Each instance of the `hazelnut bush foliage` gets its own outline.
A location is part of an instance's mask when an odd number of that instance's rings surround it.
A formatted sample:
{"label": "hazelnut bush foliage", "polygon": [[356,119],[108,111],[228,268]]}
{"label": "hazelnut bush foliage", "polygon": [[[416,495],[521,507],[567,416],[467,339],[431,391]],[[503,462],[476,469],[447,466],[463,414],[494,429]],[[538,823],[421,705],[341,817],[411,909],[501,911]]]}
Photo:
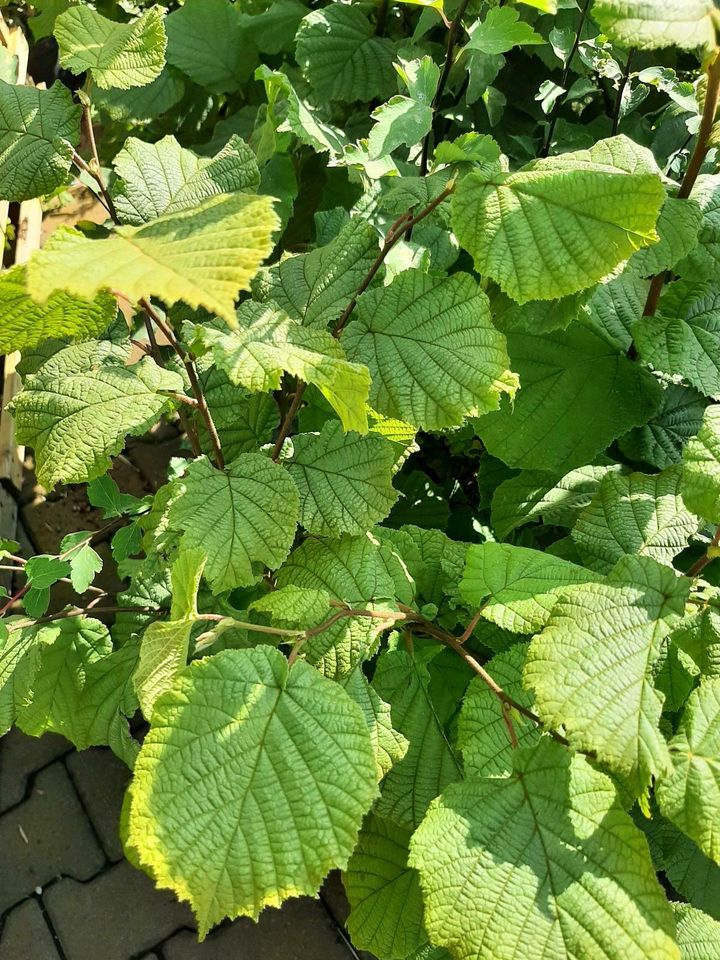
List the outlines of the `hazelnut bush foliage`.
{"label": "hazelnut bush foliage", "polygon": [[[79,748],[106,744],[133,769],[120,829],[129,859],[193,906],[201,938],[225,917],[254,916],[292,896],[315,895],[330,869],[343,870],[352,943],[383,960],[711,960],[720,956],[720,149],[718,14],[711,0],[357,0],[186,0],[163,7],[130,0],[42,0],[3,8],[38,43],[57,42],[60,78],[48,87],[17,83],[17,60],[0,49],[0,199],[62,205],[78,178],[100,198],[107,222],[57,230],[28,262],[0,274],[0,350],[21,352],[22,388],[9,408],[43,485],[86,484],[89,502],[103,511],[123,592],[110,598],[92,583],[102,567],[93,530],[66,536],[57,555],[20,557],[16,543],[1,542],[2,564],[16,571],[14,592],[0,600],[0,731],[60,732]],[[127,441],[164,420],[177,421],[183,448],[158,492],[139,499],[120,489],[107,472]],[[69,578],[77,603],[60,609],[52,589]],[[140,744],[128,725],[139,710],[150,728]]]}

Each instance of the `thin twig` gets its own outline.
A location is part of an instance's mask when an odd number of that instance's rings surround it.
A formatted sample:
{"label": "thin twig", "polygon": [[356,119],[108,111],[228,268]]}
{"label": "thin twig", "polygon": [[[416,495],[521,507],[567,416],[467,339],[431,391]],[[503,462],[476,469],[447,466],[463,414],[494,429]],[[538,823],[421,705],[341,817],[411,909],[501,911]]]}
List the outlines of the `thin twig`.
{"label": "thin twig", "polygon": [[280,455],[285,440],[289,434],[293,424],[296,415],[299,409],[307,385],[304,381],[299,381],[291,404],[286,413],[281,424],[277,438],[271,454],[272,460],[277,461]]}
{"label": "thin twig", "polygon": [[[445,188],[431,203],[415,216],[409,211],[399,217],[392,225],[387,232],[382,246],[375,260],[336,323],[332,331],[334,337],[339,338],[346,324],[357,304],[358,299],[369,286],[393,248],[403,236],[438,207],[454,191],[454,182],[450,182]],[[299,409],[307,385],[304,381],[299,381],[291,404],[283,418],[271,456],[276,462],[279,457],[285,440],[289,435],[296,415]]]}
{"label": "thin twig", "polygon": [[476,612],[471,619],[462,635],[458,639],[458,643],[465,643],[470,638],[482,615],[483,608],[481,607]]}
{"label": "thin twig", "polygon": [[12,632],[25,627],[40,625],[60,620],[83,616],[89,612],[94,614],[121,613],[157,613],[161,612],[158,608],[150,607],[116,606],[99,607],[95,605],[100,598],[97,599],[86,607],[68,608],[57,613],[44,616],[35,620],[20,621],[8,625],[8,630]]}
{"label": "thin twig", "polygon": [[698,131],[696,144],[677,195],[677,199],[685,199],[689,198],[709,149],[709,140],[717,110],[720,91],[720,53],[718,53],[708,66],[707,72],[708,80],[700,127]]}
{"label": "thin twig", "polygon": [[[204,421],[209,435],[218,469],[224,469],[225,463],[219,436],[199,381],[192,356],[182,348],[169,325],[165,323],[147,298],[141,298],[140,304],[146,316],[161,329],[185,367],[198,410]],[[91,103],[86,94],[82,98],[82,117],[93,159],[89,165],[75,153],[73,158],[77,164],[95,180],[102,196],[102,200],[116,226],[120,223],[115,206],[100,171],[100,164],[97,145],[92,124]],[[179,410],[178,414],[189,440],[194,455],[198,457],[202,453],[199,441],[184,413]],[[152,325],[146,321],[146,327],[153,356],[159,366],[164,366],[152,329]]]}
{"label": "thin twig", "polygon": [[[97,178],[91,168],[87,163],[79,154],[76,150],[73,150],[72,161],[80,171],[87,173],[97,184]],[[105,209],[109,216],[113,219],[113,211],[114,207],[111,207],[103,195],[102,191],[97,191],[93,189],[88,185],[84,184],[86,188]]]}
{"label": "thin twig", "polygon": [[[720,52],[710,63],[707,70],[708,82],[701,121],[694,150],[677,194],[677,199],[688,199],[692,191],[709,149],[708,143],[714,122],[720,96]],[[654,316],[657,309],[660,297],[666,278],[666,272],[655,275],[652,279],[642,316]],[[630,344],[627,354],[628,358],[633,360],[637,359],[637,351],[634,341]]]}
{"label": "thin twig", "polygon": [[696,577],[716,558],[710,554],[712,549],[720,546],[720,525],[716,530],[708,549],[688,570],[686,575],[692,578]]}
{"label": "thin twig", "polygon": [[198,411],[204,421],[213,449],[215,464],[222,471],[226,465],[219,436],[198,377],[193,358],[178,340],[170,325],[165,321],[155,309],[147,298],[142,298],[139,302],[146,314],[161,331],[166,338],[185,368],[196,403]]}
{"label": "thin twig", "polygon": [[[457,13],[449,25],[445,61],[436,92],[431,105],[433,116],[433,125],[453,65],[454,51],[462,24],[462,19],[470,0],[461,0]],[[431,135],[432,137],[432,127],[423,140],[420,170],[420,176],[427,175]]]}
{"label": "thin twig", "polygon": [[[193,456],[197,457],[203,454],[196,428],[184,409],[180,408],[177,412],[182,427],[189,441]],[[164,368],[165,364],[154,331],[153,322],[145,305],[143,311],[143,317],[152,356],[157,365]],[[182,395],[185,401],[190,399]],[[155,313],[148,301],[151,310]]]}
{"label": "thin twig", "polygon": [[[574,42],[567,59],[561,76],[560,85],[567,94],[567,86],[571,65],[579,46],[583,29],[589,12],[590,0],[585,0],[575,36]],[[558,111],[561,104],[565,102],[566,97],[562,96],[554,102],[551,112],[551,116],[540,157],[548,157],[558,117]]]}
{"label": "thin twig", "polygon": [[102,195],[105,205],[113,220],[117,223],[118,219],[116,208],[102,176],[98,151],[92,121],[91,102],[84,94],[81,99],[82,107],[82,119],[86,132],[91,152],[92,159],[90,164],[86,166],[86,171],[95,180]]}
{"label": "thin twig", "polygon": [[412,614],[412,620],[409,616],[409,627],[417,629],[438,640],[455,651],[482,680],[500,701],[543,728],[557,741],[569,747],[569,741],[560,734],[549,728],[545,727],[541,718],[508,695],[472,654],[466,648],[461,642],[459,638],[439,628],[431,622],[416,614],[409,608],[400,605],[402,610]]}
{"label": "thin twig", "polygon": [[188,395],[171,391],[160,391],[162,394],[171,398],[182,404],[192,407],[194,409],[198,409],[198,401],[193,397],[189,397]]}
{"label": "thin twig", "polygon": [[237,628],[249,630],[265,634],[283,637],[291,637],[295,638],[304,635],[305,631],[295,629],[277,628],[266,625],[245,621],[236,620],[235,618],[217,614],[200,614],[196,619],[200,621],[206,621],[218,623],[231,620]]}
{"label": "thin twig", "polygon": [[396,221],[387,233],[382,247],[375,261],[338,320],[333,329],[333,335],[338,337],[342,331],[354,309],[361,294],[367,289],[390,252],[400,239],[434,211],[454,190],[454,181],[451,181],[440,194],[419,213],[413,216],[408,212]]}
{"label": "thin twig", "polygon": [[26,593],[30,590],[31,584],[28,582],[14,594],[8,598],[5,604],[0,609],[0,617],[2,617],[13,605],[24,597]]}

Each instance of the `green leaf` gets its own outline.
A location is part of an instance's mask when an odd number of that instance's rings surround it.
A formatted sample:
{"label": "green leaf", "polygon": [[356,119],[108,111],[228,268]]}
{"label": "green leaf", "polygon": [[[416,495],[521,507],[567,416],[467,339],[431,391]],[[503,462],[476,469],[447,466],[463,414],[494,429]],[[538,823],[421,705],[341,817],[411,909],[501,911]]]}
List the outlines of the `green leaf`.
{"label": "green leaf", "polygon": [[597,495],[580,516],[571,534],[586,565],[602,573],[608,573],[618,560],[629,553],[649,556],[664,564],[671,565],[674,557],[687,547],[689,539],[698,531],[699,520],[685,508],[681,495],[682,467],[672,466],[661,473],[650,476],[639,473],[625,474],[609,473],[602,479]]}
{"label": "green leaf", "polygon": [[83,340],[97,336],[109,326],[117,315],[117,301],[108,293],[102,292],[92,300],[84,300],[61,293],[52,294],[44,305],[40,306],[26,293],[26,271],[24,266],[17,266],[0,273],[0,307],[3,317],[3,323],[0,332],[0,353],[8,353],[40,344],[49,339],[64,339]]}
{"label": "green leaf", "polygon": [[309,538],[293,552],[277,574],[278,587],[293,584],[299,587],[326,590],[333,599],[341,600],[351,606],[395,599],[407,604],[413,602],[413,583],[401,558],[389,545],[380,543],[373,535],[367,535],[353,537],[346,535],[336,539],[319,539]]}
{"label": "green leaf", "polygon": [[655,686],[664,695],[664,702],[663,707],[664,713],[675,713],[681,711],[690,693],[696,685],[699,671],[692,658],[683,651],[673,640],[672,636],[666,644],[655,674]]}
{"label": "green leaf", "polygon": [[130,643],[110,654],[106,628],[96,621],[72,618],[51,625],[14,630],[4,645],[0,644],[0,710],[8,698],[18,702],[25,726],[33,730],[51,729],[70,739],[79,750],[98,745],[107,745],[131,767],[139,747],[130,735],[127,718],[133,715],[137,707],[130,677],[137,661],[137,644]]}
{"label": "green leaf", "polygon": [[647,557],[631,557],[632,565],[620,566],[610,582],[565,587],[544,630],[531,641],[524,680],[535,692],[536,710],[545,723],[556,729],[561,724],[573,748],[591,751],[612,770],[630,779],[637,795],[641,793],[652,777],[671,770],[670,752],[658,727],[663,699],[653,685],[653,670],[661,655],[662,646],[683,611],[689,583]]}
{"label": "green leaf", "polygon": [[244,15],[243,24],[246,32],[261,53],[273,55],[292,48],[293,42],[300,22],[307,12],[307,7],[299,0],[274,0],[267,9],[249,16]]}
{"label": "green leaf", "polygon": [[49,555],[35,555],[28,560],[24,568],[25,575],[29,584],[40,590],[47,589],[63,578],[68,576],[71,571],[71,565],[67,560]]}
{"label": "green leaf", "polygon": [[244,35],[241,9],[227,0],[187,0],[182,7],[173,11],[167,18],[167,31],[168,41],[167,56],[168,62],[191,78],[197,84],[215,93],[236,92],[250,75],[257,61],[251,46]]}
{"label": "green leaf", "polygon": [[594,289],[588,301],[587,306],[591,326],[623,352],[627,352],[633,340],[633,329],[636,322],[642,316],[649,292],[649,281],[627,271],[619,275],[607,280]]}
{"label": "green leaf", "polygon": [[200,545],[209,556],[204,575],[216,594],[240,586],[250,586],[261,577],[263,564],[274,569],[283,562],[293,542],[298,518],[298,497],[295,485],[284,469],[261,454],[240,455],[222,471],[217,469],[204,457],[192,462],[180,482],[182,494],[170,502],[168,520],[171,528],[182,534],[182,545],[189,550]]}
{"label": "green leaf", "polygon": [[636,47],[640,49],[655,49],[675,46],[690,50],[700,47],[711,49],[715,47],[715,15],[712,0],[596,0],[593,9],[593,15],[602,29],[614,41],[626,47]]}
{"label": "green leaf", "polygon": [[504,337],[492,326],[488,300],[473,278],[463,272],[439,280],[416,270],[405,270],[388,287],[366,292],[358,302],[357,317],[347,326],[343,339],[349,358],[368,365],[372,378],[370,402],[381,414],[403,420],[423,429],[434,430],[461,424],[464,418],[497,408],[501,392],[514,396],[518,378],[510,372]]}
{"label": "green leaf", "polygon": [[69,715],[64,717],[61,733],[70,739],[80,751],[92,746],[109,746],[119,758],[132,768],[140,746],[130,735],[129,721],[135,713],[138,706],[133,687],[132,677],[138,661],[138,644],[134,641],[130,641],[108,655],[93,661],[86,667],[84,683],[78,702]]}
{"label": "green leaf", "polygon": [[364,823],[357,846],[348,864],[343,881],[351,910],[346,925],[356,949],[371,951],[375,956],[393,960],[404,960],[428,941],[423,926],[423,906],[418,873],[407,865],[410,832],[372,814]]}
{"label": "green leaf", "polygon": [[716,280],[720,277],[720,177],[716,175],[699,175],[693,190],[693,200],[699,204],[702,214],[702,221],[698,239],[698,244],[683,261],[676,265],[677,274],[691,281]]}
{"label": "green leaf", "polygon": [[272,71],[264,64],[256,69],[255,78],[264,81],[269,103],[269,113],[274,114],[275,101],[279,97],[285,100],[285,118],[277,127],[278,132],[291,132],[303,143],[320,152],[328,152],[332,155],[342,155],[347,140],[341,130],[321,118],[321,112],[305,100],[300,98],[287,77],[281,71]]}
{"label": "green leaf", "polygon": [[[407,604],[412,603],[414,595],[412,580],[401,558],[388,544],[382,544],[369,534],[353,537],[346,535],[334,540],[309,538],[293,552],[277,574],[277,584],[281,587],[292,585],[303,588],[324,590],[334,599],[342,601],[350,607],[365,608],[369,603],[376,609],[395,600]],[[343,617],[340,621],[306,642],[303,648],[303,656],[326,675],[344,682],[355,668],[376,651],[379,633],[383,628],[383,621],[364,617]]]}
{"label": "green leaf", "polygon": [[61,732],[71,724],[84,684],[89,664],[112,652],[110,637],[106,627],[98,621],[80,617],[72,617],[41,626],[38,638],[38,656],[31,675],[25,677],[16,700],[18,726],[26,733],[37,737],[47,731]]}
{"label": "green leaf", "polygon": [[688,440],[700,431],[706,403],[705,399],[696,391],[680,385],[671,383],[665,387],[663,394],[663,406],[645,425],[636,428],[620,438],[619,445],[623,453],[632,460],[643,462],[660,469],[682,461],[683,449]]}
{"label": "green leaf", "polygon": [[541,551],[519,546],[487,542],[469,546],[465,566],[459,588],[462,599],[473,608],[482,607],[483,617],[503,628],[518,633],[534,633],[547,623],[558,597],[566,592],[570,585],[597,581],[597,575],[573,563]]}
{"label": "green leaf", "polygon": [[20,201],[50,193],[66,182],[75,146],[80,138],[81,107],[74,103],[71,91],[57,81],[49,90],[10,84],[0,80],[0,196],[9,201]]}
{"label": "green leaf", "polygon": [[[502,704],[495,693],[488,687],[483,678],[478,676],[472,680],[466,692],[459,718],[458,733],[458,744],[462,752],[466,777],[508,776],[513,770],[513,748],[510,742]],[[533,696],[523,687],[522,676],[527,650],[526,644],[514,644],[510,648],[495,655],[486,664],[486,671],[514,701],[529,709],[533,708]],[[509,714],[520,745],[530,746],[540,740],[541,728],[512,709]]]}
{"label": "green leaf", "polygon": [[404,757],[408,748],[408,741],[402,734],[395,730],[392,724],[391,708],[376,692],[364,675],[360,660],[340,682],[347,693],[360,708],[367,722],[376,763],[378,781],[382,780],[396,763]]}
{"label": "green leaf", "polygon": [[704,676],[713,677],[720,677],[720,609],[717,596],[711,594],[706,603],[694,612],[686,617],[672,634],[672,641],[693,659]]}
{"label": "green leaf", "polygon": [[137,513],[143,502],[134,496],[120,492],[116,482],[110,476],[105,475],[90,482],[87,487],[87,494],[90,504],[102,510],[104,519],[111,519],[127,513],[133,514]]}
{"label": "green leaf", "polygon": [[85,592],[95,579],[95,575],[103,569],[103,561],[100,556],[90,545],[93,534],[86,530],[65,536],[62,540],[60,546],[60,553],[68,559],[70,566],[70,576],[73,587],[77,593],[81,594]]}
{"label": "green leaf", "polygon": [[451,744],[446,727],[450,717],[439,713],[430,696],[429,662],[441,651],[436,647],[424,652],[409,653],[404,650],[390,650],[381,655],[377,662],[373,685],[379,696],[391,705],[392,725],[410,742],[406,754],[388,773],[383,783],[381,796],[375,807],[377,815],[409,829],[421,823],[430,803],[450,783],[462,777],[460,762]]}
{"label": "green leaf", "polygon": [[419,143],[431,129],[433,116],[432,108],[428,105],[404,96],[394,96],[388,101],[375,109],[371,115],[375,123],[370,132],[368,143],[369,157],[373,160],[386,156],[402,145],[411,147]]}
{"label": "green leaf", "polygon": [[[375,763],[364,717],[345,692],[300,660],[290,670],[284,655],[264,645],[250,650],[229,650],[191,665],[179,678],[174,688],[156,703],[155,721],[138,758],[130,794],[128,843],[160,887],[168,887],[192,905],[202,938],[223,917],[258,916],[264,906],[277,906],[289,896],[314,895],[327,872],[334,867],[344,867],[355,845],[361,820],[376,795]],[[282,830],[269,829],[269,824],[282,824]]]}
{"label": "green leaf", "polygon": [[425,529],[411,525],[404,525],[398,530],[379,528],[378,534],[384,542],[392,544],[397,550],[406,565],[410,575],[415,582],[418,602],[433,604],[439,607],[447,594],[454,592],[464,565],[468,544],[450,539],[446,534],[436,529]]}
{"label": "green leaf", "polygon": [[176,677],[187,664],[190,633],[192,626],[198,615],[197,596],[207,556],[203,548],[197,547],[179,552],[171,568],[171,581],[172,601],[169,620],[152,622],[147,628],[142,639],[137,667],[133,677],[133,682],[139,703],[146,718],[151,718],[154,705],[160,695],[170,689]]}
{"label": "green leaf", "polygon": [[669,198],[664,203],[656,226],[660,241],[656,244],[639,251],[632,256],[630,263],[631,268],[643,276],[652,276],[672,268],[697,246],[699,232],[702,222],[702,212],[696,200]]}
{"label": "green leaf", "polygon": [[368,19],[358,8],[336,4],[310,13],[302,20],[297,34],[296,59],[318,98],[351,102],[386,97],[393,93],[395,85],[395,75],[392,64],[394,52],[393,44],[387,39],[376,36]]}
{"label": "green leaf", "polygon": [[49,607],[50,599],[50,587],[31,587],[23,598],[23,604],[25,612],[29,618],[37,620],[41,618],[46,614]]}
{"label": "green leaf", "polygon": [[543,37],[536,33],[529,24],[519,19],[519,13],[515,9],[508,7],[498,7],[488,10],[484,20],[477,25],[470,35],[467,49],[480,51],[489,55],[496,55],[506,53],[515,46],[542,44],[546,43]]}
{"label": "green leaf", "polygon": [[484,417],[476,423],[478,434],[490,452],[513,467],[564,473],[589,462],[613,440],[631,428],[645,423],[661,405],[662,390],[649,372],[619,353],[606,339],[581,324],[572,324],[567,330],[538,336],[527,333],[507,335],[512,368],[517,371],[522,387],[513,403],[506,402],[499,410]]}
{"label": "green leaf", "polygon": [[672,772],[658,781],[656,789],[657,800],[663,814],[693,840],[706,855],[716,862],[720,862],[720,832],[717,827],[720,820],[720,678],[702,680],[699,687],[690,694],[677,732],[668,745],[673,766]]}
{"label": "green leaf", "polygon": [[273,622],[286,627],[297,627],[304,630],[318,624],[330,615],[330,599],[327,591],[295,587],[290,585],[285,587],[271,591],[248,606],[248,610],[252,610],[269,613]]}
{"label": "green leaf", "polygon": [[720,923],[712,919],[702,912],[689,904],[673,903],[677,928],[677,942],[680,948],[683,960],[709,960],[720,951]]}
{"label": "green leaf", "polygon": [[34,447],[38,480],[49,490],[58,482],[86,482],[107,473],[111,458],[121,452],[127,435],[142,434],[155,423],[168,404],[168,399],[160,391],[182,391],[182,382],[179,374],[159,368],[149,357],[130,367],[115,363],[87,365],[85,353],[80,346],[71,346],[62,350],[45,363],[36,374],[27,378],[24,388],[12,402],[19,442]]}
{"label": "green leaf", "polygon": [[348,362],[338,341],[328,331],[306,328],[290,318],[272,302],[263,305],[246,300],[237,311],[236,329],[228,332],[207,325],[194,327],[197,342],[212,350],[215,364],[226,373],[232,383],[243,386],[252,391],[265,392],[278,389],[284,371],[316,386],[340,416],[345,429],[367,433],[366,399],[369,387],[369,375],[366,369],[358,364]]}
{"label": "green leaf", "polygon": [[492,527],[500,540],[506,539],[512,531],[525,524],[542,519],[545,524],[572,527],[579,515],[590,503],[597,492],[602,479],[606,474],[621,471],[620,464],[592,465],[577,468],[558,479],[542,471],[525,470],[503,482],[497,487],[493,496],[491,510]]}
{"label": "green leaf", "polygon": [[[278,423],[278,407],[271,394],[251,394],[233,385],[224,373],[213,366],[200,381],[220,439],[224,455],[228,462],[236,458],[239,453],[254,452],[271,440]],[[197,414],[195,420],[199,431],[201,448],[206,455],[213,456],[214,448],[203,417]]]}
{"label": "green leaf", "polygon": [[582,292],[555,300],[539,301],[534,300],[520,305],[499,291],[493,298],[492,303],[493,316],[497,327],[504,332],[527,331],[538,333],[543,333],[565,328],[583,313],[588,296],[587,290]]}
{"label": "green leaf", "polygon": [[300,434],[293,439],[293,458],[287,469],[297,485],[300,498],[300,522],[308,532],[331,536],[343,533],[361,534],[386,517],[398,495],[391,482],[395,453],[392,445],[380,436],[344,433],[339,421],[328,421],[319,434]]}
{"label": "green leaf", "polygon": [[656,369],[668,374],[679,375],[705,395],[720,399],[720,294],[709,284],[687,284],[681,281],[670,286],[661,299],[656,315],[652,317],[643,316],[634,324],[633,333],[640,357]]}
{"label": "green leaf", "polygon": [[260,182],[260,175],[255,157],[251,149],[239,137],[233,136],[213,158],[200,157],[183,147],[170,134],[152,145],[134,138],[128,138],[113,162],[116,175],[120,180],[113,187],[113,198],[118,215],[123,222],[140,225],[164,215],[192,208],[212,196],[239,191],[254,192]]}
{"label": "green leaf", "polygon": [[[655,877],[645,841],[620,804],[613,782],[581,757],[546,739],[533,748],[515,751],[515,772],[510,778],[477,778],[448,788],[411,840],[409,864],[419,870],[425,907],[425,922],[432,942],[448,947],[454,957],[491,957],[506,960],[523,960],[531,951],[554,960],[575,960],[582,957],[610,960],[679,960],[670,908]],[[472,909],[458,909],[458,900],[472,904]]]}
{"label": "green leaf", "polygon": [[[377,233],[372,226],[360,217],[353,217],[343,227],[337,237],[328,244],[308,253],[284,258],[258,278],[258,293],[261,299],[274,301],[294,319],[306,326],[326,326],[336,322],[372,266],[379,253]],[[382,271],[377,275],[382,279]]]}
{"label": "green leaf", "polygon": [[166,37],[164,23],[164,11],[160,6],[151,7],[131,23],[118,23],[104,17],[87,5],[77,4],[58,16],[55,22],[54,34],[60,49],[60,64],[77,75],[89,70],[97,87],[126,89],[145,86],[158,78],[165,64]]}
{"label": "green leaf", "polygon": [[368,153],[371,160],[378,159],[390,154],[398,147],[404,144],[409,147],[419,143],[431,129],[433,116],[432,106],[440,76],[440,69],[428,55],[421,59],[410,61],[401,60],[394,66],[409,91],[410,96],[395,96],[374,110],[371,115],[375,123],[370,132],[368,140]]}
{"label": "green leaf", "polygon": [[[272,233],[278,225],[271,198],[235,193],[212,197],[196,207],[167,215],[139,227],[121,226],[107,239],[92,240],[72,230],[62,229],[55,232],[42,250],[36,253],[28,265],[28,291],[35,300],[43,303],[55,290],[63,290],[88,299],[104,288],[119,289],[132,300],[158,295],[169,306],[181,300],[193,307],[205,307],[235,326],[234,301],[239,291],[247,288],[263,259],[272,251]],[[208,269],[208,260],[212,260],[212,269]]]}
{"label": "green leaf", "polygon": [[665,195],[655,163],[650,153],[623,136],[600,141],[590,149],[534,161],[515,173],[506,173],[491,169],[472,172],[460,180],[452,199],[453,228],[461,245],[473,256],[477,271],[494,279],[507,294],[520,303],[565,296],[595,284],[635,251],[658,241],[655,227]]}
{"label": "green leaf", "polygon": [[643,819],[641,825],[648,838],[652,855],[657,869],[663,871],[673,888],[684,898],[716,919],[720,919],[720,868],[708,858],[679,830],[653,810],[652,820]]}
{"label": "green leaf", "polygon": [[32,675],[38,655],[38,645],[41,639],[40,629],[34,624],[23,626],[21,621],[11,619],[3,622],[4,629],[0,629],[0,734],[4,735],[10,729],[16,718],[16,702],[18,698],[21,684],[28,674]]}
{"label": "green leaf", "polygon": [[681,491],[685,503],[690,510],[709,521],[720,524],[720,405],[711,405],[706,408],[701,427],[697,436],[689,440],[683,452],[683,475]]}
{"label": "green leaf", "polygon": [[28,22],[34,38],[37,41],[52,34],[54,30],[55,21],[58,15],[64,12],[78,0],[37,0],[33,5],[33,14]]}
{"label": "green leaf", "polygon": [[93,105],[104,111],[112,120],[126,123],[130,121],[146,123],[166,115],[183,100],[186,90],[186,85],[181,73],[166,64],[158,78],[151,83],[139,88],[132,88],[128,91],[114,88],[109,90],[93,89]]}

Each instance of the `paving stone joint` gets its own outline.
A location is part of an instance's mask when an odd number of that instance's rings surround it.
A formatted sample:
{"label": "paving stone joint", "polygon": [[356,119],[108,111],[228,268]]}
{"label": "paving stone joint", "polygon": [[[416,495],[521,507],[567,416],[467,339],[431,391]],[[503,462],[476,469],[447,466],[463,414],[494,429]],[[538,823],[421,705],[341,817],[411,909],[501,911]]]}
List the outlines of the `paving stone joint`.
{"label": "paving stone joint", "polygon": [[336,877],[322,899],[303,898],[289,901],[279,910],[267,910],[257,924],[246,918],[221,924],[199,945],[190,910],[168,891],[159,891],[149,879],[124,860],[117,830],[123,794],[130,775],[126,767],[108,750],[97,748],[77,753],[61,738],[50,734],[36,740],[14,730],[0,740],[0,960],[351,960],[360,956],[344,941],[340,925],[347,909]]}

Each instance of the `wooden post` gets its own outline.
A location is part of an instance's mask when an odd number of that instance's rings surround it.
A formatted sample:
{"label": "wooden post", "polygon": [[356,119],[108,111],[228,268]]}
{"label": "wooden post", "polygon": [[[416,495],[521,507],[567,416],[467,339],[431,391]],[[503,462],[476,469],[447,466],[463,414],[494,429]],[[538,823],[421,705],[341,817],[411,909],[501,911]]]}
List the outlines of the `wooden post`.
{"label": "wooden post", "polygon": [[[20,380],[16,370],[20,357],[17,352],[4,357],[2,368],[0,419],[0,537],[14,539],[17,528],[17,503],[15,498],[22,487],[24,451],[16,442],[14,422],[6,407],[20,388]],[[40,244],[42,217],[42,207],[38,199],[21,202],[15,250],[15,263],[25,263]],[[0,43],[18,60],[18,72],[17,83],[24,85],[26,81],[29,48],[21,27],[8,25],[0,12]],[[10,213],[8,201],[2,200],[0,206],[0,265],[2,265]],[[11,575],[0,577],[0,584],[9,588],[8,579]]]}

